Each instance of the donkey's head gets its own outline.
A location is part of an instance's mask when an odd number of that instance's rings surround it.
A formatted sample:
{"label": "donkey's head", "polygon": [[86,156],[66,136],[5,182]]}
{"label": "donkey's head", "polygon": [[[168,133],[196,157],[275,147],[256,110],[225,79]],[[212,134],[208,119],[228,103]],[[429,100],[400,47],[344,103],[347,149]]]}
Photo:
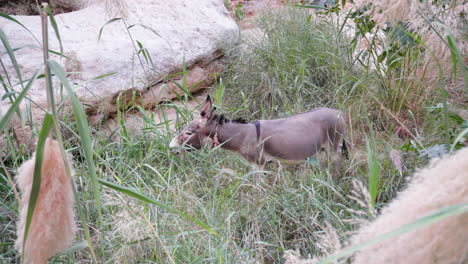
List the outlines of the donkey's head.
{"label": "donkey's head", "polygon": [[211,97],[208,95],[205,102],[202,107],[199,115],[184,128],[177,136],[173,138],[170,144],[171,148],[183,146],[191,147],[197,149],[201,149],[204,144],[208,141],[216,124],[212,119],[213,113],[215,110],[212,105]]}

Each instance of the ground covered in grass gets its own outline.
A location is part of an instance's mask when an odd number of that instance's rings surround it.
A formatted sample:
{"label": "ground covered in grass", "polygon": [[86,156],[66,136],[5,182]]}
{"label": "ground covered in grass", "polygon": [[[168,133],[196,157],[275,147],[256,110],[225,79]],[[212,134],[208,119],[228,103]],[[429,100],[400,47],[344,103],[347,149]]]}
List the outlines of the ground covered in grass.
{"label": "ground covered in grass", "polygon": [[[453,113],[449,116],[439,104],[444,103],[443,93],[429,85],[431,79],[419,76],[417,70],[423,56],[420,51],[408,52],[398,57],[398,66],[388,68],[388,61],[357,54],[355,40],[337,20],[315,18],[308,11],[290,8],[266,13],[257,22],[263,32],[240,47],[225,50],[230,63],[228,69],[215,85],[213,92],[219,111],[231,117],[242,117],[249,120],[283,117],[321,106],[335,107],[347,114],[349,127],[346,137],[350,147],[350,159],[331,162],[325,152],[301,165],[281,168],[276,164],[270,164],[260,181],[254,177],[254,169],[236,154],[218,149],[205,148],[201,151],[176,154],[167,147],[175,132],[165,125],[153,122],[149,111],[146,115],[142,136],[135,137],[123,127],[118,131],[119,139],[116,143],[98,130],[93,130],[94,159],[99,179],[130,188],[126,193],[101,184],[101,194],[94,193],[73,125],[63,124],[67,150],[74,156],[76,176],[75,181],[80,197],[78,202],[83,209],[90,229],[97,259],[105,263],[282,263],[285,250],[297,250],[303,255],[325,255],[343,246],[353,231],[363,223],[374,218],[377,211],[395,196],[418,166],[424,166],[434,151],[422,152],[452,141],[462,131],[465,120]],[[1,172],[0,259],[1,263],[17,263],[19,259],[12,246],[15,236],[15,220],[18,207],[13,190],[5,173]],[[92,260],[90,250],[86,247],[84,234],[80,232],[71,251],[54,259],[58,263],[88,263]],[[2,165],[11,175],[28,156],[12,149]],[[182,106],[165,104],[158,106],[159,110],[178,107],[180,116],[175,128],[181,128],[193,116]],[[136,198],[143,195],[154,202],[165,204],[166,208]],[[96,195],[102,200],[102,215],[99,211]],[[124,121],[126,112],[117,115]]]}

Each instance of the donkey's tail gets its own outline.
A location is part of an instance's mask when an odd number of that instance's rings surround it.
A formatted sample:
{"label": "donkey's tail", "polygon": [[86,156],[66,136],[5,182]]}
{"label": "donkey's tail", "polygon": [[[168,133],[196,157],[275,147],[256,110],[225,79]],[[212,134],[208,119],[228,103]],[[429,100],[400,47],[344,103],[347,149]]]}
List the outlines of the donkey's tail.
{"label": "donkey's tail", "polygon": [[347,159],[349,159],[349,154],[347,146],[347,144],[344,138],[343,139],[342,148],[342,152],[343,156]]}

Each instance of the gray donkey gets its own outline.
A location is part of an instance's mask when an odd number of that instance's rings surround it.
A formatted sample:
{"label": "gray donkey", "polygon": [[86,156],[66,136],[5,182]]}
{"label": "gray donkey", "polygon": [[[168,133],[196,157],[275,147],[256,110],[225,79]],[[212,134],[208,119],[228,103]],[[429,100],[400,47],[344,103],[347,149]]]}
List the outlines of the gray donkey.
{"label": "gray donkey", "polygon": [[[170,148],[179,147],[183,145],[199,149],[209,140],[213,141],[214,145],[229,150],[237,152],[244,158],[262,168],[269,160],[276,159],[283,163],[297,163],[315,155],[327,144],[335,153],[340,150],[340,142],[345,131],[346,123],[343,112],[329,108],[319,108],[303,113],[284,118],[269,120],[259,120],[249,124],[243,120],[228,120],[222,115],[216,115],[210,97],[208,96],[198,117],[192,121],[170,143]],[[342,152],[347,157],[346,143],[343,138]]]}

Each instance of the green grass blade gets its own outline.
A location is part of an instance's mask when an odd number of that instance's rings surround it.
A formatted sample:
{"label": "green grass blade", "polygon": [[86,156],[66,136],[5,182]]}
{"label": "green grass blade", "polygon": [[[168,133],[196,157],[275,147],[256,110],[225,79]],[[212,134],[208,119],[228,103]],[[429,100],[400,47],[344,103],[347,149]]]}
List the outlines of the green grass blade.
{"label": "green grass blade", "polygon": [[188,72],[186,67],[185,58],[184,59],[182,66],[182,73],[181,71],[183,81],[182,85],[177,82],[178,81],[173,81],[173,82],[178,88],[184,92],[184,96],[185,100],[187,100],[189,96],[191,99],[195,99],[194,98],[190,92],[189,90],[187,76]]}
{"label": "green grass blade", "polygon": [[57,39],[59,43],[60,49],[60,53],[63,53],[63,47],[62,42],[58,28],[57,24],[52,11],[49,5],[47,4],[48,5],[44,5],[43,10],[49,15],[50,21],[51,24],[55,32]]}
{"label": "green grass blade", "polygon": [[19,69],[19,66],[16,60],[16,58],[12,49],[6,36],[4,32],[0,28],[0,38],[10,58],[12,64],[14,68],[19,80],[22,86],[22,80],[21,73]]}
{"label": "green grass blade", "polygon": [[[183,77],[183,82],[184,92],[186,93],[185,100],[187,100],[187,93],[189,94],[192,94],[188,91],[190,88],[188,87],[187,74],[187,69],[185,60],[185,56],[183,59],[182,69]],[[187,90],[187,92],[185,91]]]}
{"label": "green grass blade", "polygon": [[27,48],[31,48],[33,49],[40,48],[40,46],[36,45],[28,44],[24,44],[26,45],[17,46],[11,50],[14,52]]}
{"label": "green grass blade", "polygon": [[98,179],[101,184],[105,186],[125,194],[133,197],[139,200],[153,204],[154,204],[164,209],[171,210],[169,206],[165,205],[150,198],[143,194],[141,194],[135,190],[127,187],[116,184],[112,182],[101,179]]}
{"label": "green grass blade", "polygon": [[457,54],[457,48],[456,43],[452,35],[447,35],[447,43],[450,49],[454,72],[454,78],[456,78],[458,62],[459,62]]}
{"label": "green grass blade", "polygon": [[453,63],[454,73],[454,77],[456,80],[457,68],[457,64],[459,64],[463,77],[465,85],[464,89],[468,92],[468,73],[466,65],[465,66],[463,57],[464,58],[461,53],[456,43],[456,42],[455,38],[451,32],[447,29],[448,32],[446,38],[447,36],[447,42],[451,52],[452,61]]}
{"label": "green grass blade", "polygon": [[193,95],[188,90],[184,88],[184,86],[180,84],[176,81],[173,81],[173,84],[181,90],[183,91],[184,95],[185,98],[190,97],[192,99],[194,99]]}
{"label": "green grass blade", "polygon": [[[0,101],[2,101],[7,97],[11,104],[13,104],[16,99],[16,93],[12,88],[10,92],[9,86],[10,87],[12,86],[11,81],[8,75],[0,55],[0,64],[5,74],[5,79],[6,77],[7,81],[6,83],[5,81],[1,75],[0,76],[0,82],[2,86],[5,91],[5,93],[1,100]],[[21,113],[17,107],[16,110],[15,110],[19,118],[21,118]],[[2,113],[0,113],[0,119],[2,119]],[[8,81],[8,85],[7,83]]]}
{"label": "green grass blade", "polygon": [[98,37],[97,43],[99,43],[101,36],[103,32],[104,27],[107,25],[117,21],[122,20],[122,18],[115,18],[113,19],[112,19],[106,22],[101,28],[99,32]]}
{"label": "green grass blade", "polygon": [[375,145],[375,141],[371,139],[371,140],[368,139],[366,143],[367,150],[368,156],[369,181],[369,192],[371,199],[370,204],[375,205],[376,200],[378,193],[378,184],[379,168],[379,164],[378,159],[376,156]]}
{"label": "green grass blade", "polygon": [[220,236],[211,228],[206,224],[201,222],[187,214],[183,213],[157,201],[152,199],[145,195],[140,193],[133,189],[116,184],[102,179],[98,179],[100,183],[107,187],[125,194],[135,198],[142,201],[156,205],[161,208],[165,209],[191,221],[202,227],[202,228],[206,230],[210,233],[218,237]]}
{"label": "green grass blade", "polygon": [[88,247],[90,250],[91,255],[94,262],[94,263],[98,263],[96,255],[92,241],[91,235],[89,230],[88,221],[84,213],[84,211],[81,205],[78,201],[79,194],[78,193],[74,184],[72,184],[73,191],[76,202],[76,205],[80,220],[81,220],[81,224],[83,228],[84,235],[88,245]]}
{"label": "green grass blade", "polygon": [[376,142],[374,133],[373,126],[368,118],[367,121],[370,131],[370,138],[366,138],[366,144],[368,160],[369,180],[369,192],[371,200],[369,201],[374,206],[376,201],[379,190],[378,191],[379,181],[379,162],[377,154],[376,146]]}
{"label": "green grass blade", "polygon": [[111,76],[117,73],[118,72],[113,72],[105,74],[95,77],[92,78],[91,81],[96,80],[110,76]]}
{"label": "green grass blade", "polygon": [[1,58],[1,55],[0,58],[0,64],[2,69],[5,74],[6,82],[2,79],[2,84],[5,88],[7,84],[10,86],[12,86],[12,84],[8,74],[6,74],[7,72],[6,68]]}
{"label": "green grass blade", "polygon": [[47,51],[51,53],[67,59],[74,61],[78,61],[78,60],[71,58],[67,56],[62,53],[52,50],[48,49],[50,50]]}
{"label": "green grass blade", "polygon": [[328,8],[322,6],[314,5],[299,5],[295,4],[297,5],[291,5],[289,6],[301,8],[314,9],[320,10],[321,9],[328,10]]}
{"label": "green grass blade", "polygon": [[221,107],[222,105],[222,101],[224,96],[225,90],[225,88],[222,77],[221,79],[220,77],[218,85],[215,88],[214,97],[216,106]]}
{"label": "green grass blade", "polygon": [[328,257],[318,263],[321,264],[330,263],[343,257],[348,256],[360,250],[380,242],[397,236],[426,226],[436,222],[447,218],[451,216],[467,213],[468,211],[468,203],[463,203],[450,206],[440,209],[430,214],[420,218],[412,222],[387,233],[378,236],[365,242],[358,245],[349,247],[344,249],[339,252]]}
{"label": "green grass blade", "polygon": [[48,62],[49,67],[53,73],[57,76],[66,89],[70,97],[71,102],[81,140],[83,150],[86,162],[93,187],[93,191],[96,201],[99,215],[102,220],[102,209],[100,191],[98,183],[96,171],[93,160],[93,151],[91,138],[90,134],[90,130],[88,124],[87,117],[79,100],[75,94],[70,84],[65,76],[65,74],[60,65],[56,62],[50,59]]}
{"label": "green grass blade", "polygon": [[0,17],[2,17],[15,23],[16,23],[25,29],[27,32],[31,34],[31,36],[35,39],[38,44],[40,44],[40,42],[36,37],[30,30],[17,20],[14,18],[5,13],[1,12],[0,13]]}
{"label": "green grass blade", "polygon": [[78,252],[87,248],[88,248],[88,242],[85,240],[82,241],[77,243],[76,243],[66,250],[57,254],[55,257],[64,256],[69,255],[73,253]]}
{"label": "green grass blade", "polygon": [[468,136],[468,128],[467,128],[463,130],[456,138],[452,144],[450,150],[450,152],[454,151],[455,148],[458,142],[460,142],[467,134]]}
{"label": "green grass blade", "polygon": [[34,175],[33,180],[28,207],[25,227],[23,243],[23,250],[22,255],[24,260],[24,251],[26,243],[29,230],[31,224],[34,211],[39,193],[41,182],[41,174],[42,164],[44,157],[44,148],[45,142],[51,129],[53,125],[53,118],[51,114],[47,113],[44,118],[38,140],[36,151],[35,160]]}
{"label": "green grass blade", "polygon": [[137,48],[135,44],[135,42],[133,38],[131,33],[130,32],[126,22],[125,19],[122,19],[123,22],[130,40],[131,40],[132,45],[139,61],[142,68],[145,74],[146,78],[149,78],[149,76],[147,72],[147,69],[145,68],[140,55]]}
{"label": "green grass blade", "polygon": [[137,53],[137,54],[142,53],[147,63],[148,63],[148,59],[147,54],[146,55],[145,49],[140,41],[136,40],[137,44],[139,48],[138,52]]}
{"label": "green grass blade", "polygon": [[0,134],[4,130],[7,124],[16,110],[17,110],[22,100],[26,95],[36,78],[38,73],[37,71],[29,81],[25,87],[21,92],[16,98],[16,99],[10,107],[4,116],[1,118],[0,123]]}
{"label": "green grass blade", "polygon": [[456,43],[456,40],[453,34],[448,26],[443,23],[435,22],[444,29],[446,39],[441,36],[435,29],[435,28],[431,26],[431,27],[434,31],[444,42],[449,48],[451,53],[452,62],[453,66],[453,70],[454,78],[456,78],[457,70],[457,64],[459,64],[463,77],[465,85],[464,89],[468,92],[468,73],[467,68],[464,62],[464,57],[460,51]]}

